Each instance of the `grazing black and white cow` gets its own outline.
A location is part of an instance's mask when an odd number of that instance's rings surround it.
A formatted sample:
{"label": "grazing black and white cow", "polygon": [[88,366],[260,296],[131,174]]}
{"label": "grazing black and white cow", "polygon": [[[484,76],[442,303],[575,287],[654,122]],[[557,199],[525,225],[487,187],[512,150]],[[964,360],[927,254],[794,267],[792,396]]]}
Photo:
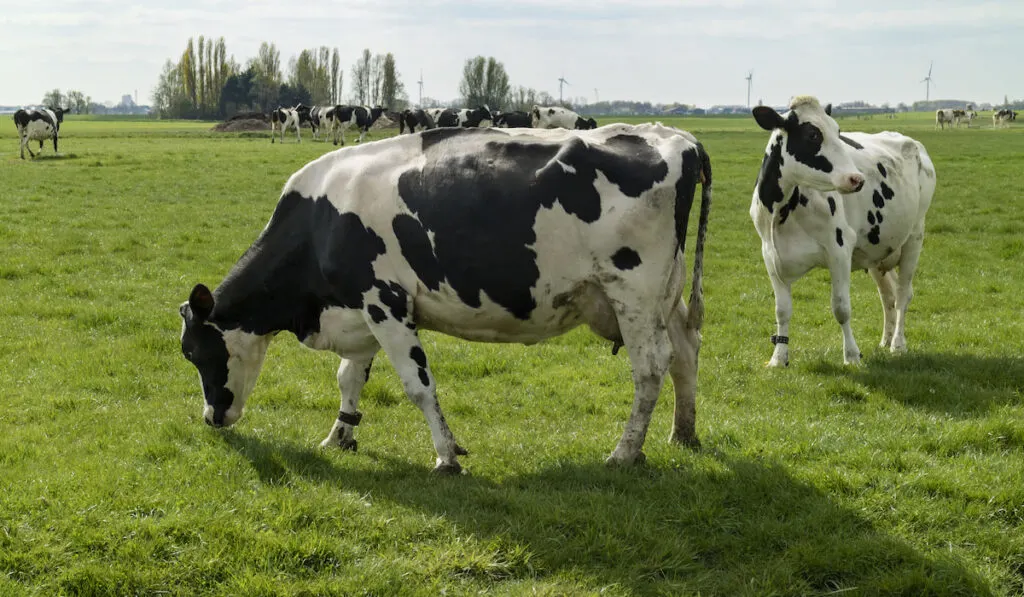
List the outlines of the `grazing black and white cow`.
{"label": "grazing black and white cow", "polygon": [[494,119],[494,126],[501,128],[532,128],[531,116],[527,112],[519,111],[512,112],[506,112],[496,115]]}
{"label": "grazing black and white cow", "polygon": [[858,364],[861,357],[850,326],[850,270],[868,270],[878,286],[884,317],[881,346],[895,352],[906,350],[905,321],[908,305],[913,295],[912,280],[922,248],[925,219],[935,189],[936,173],[925,148],[915,140],[894,132],[841,134],[828,105],[823,109],[815,97],[795,97],[788,112],[782,115],[767,106],[752,109],[759,126],[771,133],[753,195],[750,214],[762,242],[762,255],[775,294],[777,330],[771,341],[776,345],[769,366],[788,366],[789,324],[792,310],[791,285],[814,267],[828,267],[832,279],[832,312],[842,328],[845,364]]}
{"label": "grazing black and white cow", "polygon": [[413,110],[407,109],[401,112],[398,117],[400,129],[399,134],[403,134],[407,127],[410,134],[415,132],[418,126],[423,130],[431,129],[436,127],[433,119],[425,110],[420,109]]}
{"label": "grazing black and white cow", "polygon": [[[711,170],[707,153],[691,134],[657,124],[632,125],[616,124],[589,132],[480,129],[435,129],[325,154],[290,177],[268,225],[214,291],[197,284],[180,310],[183,321],[181,352],[199,369],[205,400],[203,420],[216,427],[232,425],[241,417],[271,340],[281,330],[291,331],[307,347],[339,353],[340,415],[322,444],[355,450],[354,428],[361,420],[358,403],[374,357],[382,348],[401,379],[407,394],[429,422],[438,472],[459,472],[458,455],[467,453],[457,443],[439,406],[433,374],[418,333],[429,329],[469,340],[532,344],[586,324],[603,337],[627,347],[636,390],[631,415],[609,462],[627,464],[644,460],[642,448],[666,370],[674,379],[676,405],[671,441],[698,445],[694,427],[697,362],[703,316],[702,261],[711,197]],[[689,305],[680,297],[687,275],[683,253],[690,211],[699,180],[703,184]]]}
{"label": "grazing black and white cow", "polygon": [[25,109],[19,109],[14,113],[13,118],[19,135],[21,159],[24,159],[24,153],[27,148],[32,158],[36,157],[28,145],[30,141],[38,141],[41,153],[45,140],[52,139],[55,155],[57,151],[59,130],[64,114],[71,110],[59,108]]}
{"label": "grazing black and white cow", "polygon": [[[336,127],[341,136],[341,145],[345,145],[345,131],[349,128],[354,127],[361,132],[357,143],[361,143],[370,128],[380,117],[385,112],[385,108],[380,106],[371,108],[362,106],[337,106],[335,111]],[[337,135],[335,135],[334,144],[337,145]]]}
{"label": "grazing black and white cow", "polygon": [[492,126],[492,115],[488,107],[486,105],[473,109],[433,109],[429,111],[438,127],[486,128]]}
{"label": "grazing black and white cow", "polygon": [[1001,109],[993,113],[993,127],[998,128],[1002,126],[1008,127],[1010,122],[1014,122],[1018,113],[1010,109]]}
{"label": "grazing black and white cow", "polygon": [[559,128],[585,130],[597,128],[596,121],[592,118],[584,119],[575,112],[564,107],[536,106],[531,110],[531,120],[533,128],[539,128],[546,129]]}
{"label": "grazing black and white cow", "polygon": [[309,118],[310,107],[299,104],[292,108],[280,107],[271,112],[271,134],[272,144],[275,140],[275,129],[279,126],[282,143],[283,143],[286,130],[290,127],[294,127],[296,132],[297,141],[301,143],[301,123]]}

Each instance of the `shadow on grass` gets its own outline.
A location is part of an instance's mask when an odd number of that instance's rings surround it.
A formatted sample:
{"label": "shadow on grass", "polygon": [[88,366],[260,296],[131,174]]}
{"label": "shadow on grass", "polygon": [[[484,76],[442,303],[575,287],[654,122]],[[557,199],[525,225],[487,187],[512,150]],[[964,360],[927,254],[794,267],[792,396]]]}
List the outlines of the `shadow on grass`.
{"label": "shadow on grass", "polygon": [[[954,415],[973,415],[1009,404],[1018,404],[1024,389],[1024,359],[1008,357],[984,357],[968,354],[932,353],[908,353],[899,356],[879,355],[866,359],[859,368],[851,368],[822,360],[807,366],[812,373],[849,380],[883,394],[888,398],[916,408],[930,409]],[[858,394],[856,389],[838,388],[837,395]]]}
{"label": "shadow on grass", "polygon": [[68,153],[64,154],[58,153],[57,154],[51,153],[43,153],[41,154],[37,152],[36,156],[25,161],[41,161],[64,160],[78,159],[78,155],[74,153]]}
{"label": "shadow on grass", "polygon": [[993,592],[982,579],[951,558],[925,556],[901,541],[874,529],[871,522],[855,511],[838,506],[827,494],[792,477],[779,462],[706,454],[679,468],[610,469],[601,463],[567,463],[499,482],[474,476],[434,477],[427,469],[371,452],[351,457],[375,459],[380,466],[355,463],[348,469],[331,453],[283,442],[269,442],[235,432],[223,435],[227,444],[245,456],[265,483],[280,484],[296,477],[403,505],[451,521],[461,533],[483,540],[495,565],[480,567],[478,559],[448,562],[452,576],[470,576],[486,582],[574,579],[592,592],[613,587],[611,593],[737,595],[852,593],[856,594],[987,595]]}

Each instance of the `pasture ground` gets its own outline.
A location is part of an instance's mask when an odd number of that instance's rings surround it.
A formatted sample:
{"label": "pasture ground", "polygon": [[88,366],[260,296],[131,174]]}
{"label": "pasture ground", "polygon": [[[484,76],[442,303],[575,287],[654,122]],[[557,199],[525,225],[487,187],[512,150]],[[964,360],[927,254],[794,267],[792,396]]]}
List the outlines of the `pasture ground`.
{"label": "pasture ground", "polygon": [[426,332],[425,342],[452,430],[472,454],[462,459],[471,476],[436,478],[428,428],[385,359],[378,359],[363,398],[358,454],[317,449],[338,411],[337,356],[305,350],[288,333],[275,340],[244,419],[228,431],[203,426],[197,372],[180,356],[178,307],[196,281],[215,285],[263,228],[290,173],[333,147],[310,139],[271,144],[265,134],[211,134],[212,123],[66,119],[59,157],[20,161],[13,124],[0,125],[0,594],[5,595],[788,595],[1024,595],[1024,275],[1024,136],[1021,128],[936,131],[930,114],[841,121],[843,129],[906,131],[926,144],[939,174],[908,324],[909,353],[894,357],[877,348],[882,318],[874,285],[866,274],[853,275],[853,326],[866,359],[858,369],[842,366],[841,334],[830,313],[828,277],[820,270],[794,286],[791,367],[768,371],[775,306],[747,208],[767,137],[750,118],[662,119],[695,133],[711,154],[715,178],[705,283],[707,307],[698,396],[699,452],[667,444],[673,394],[665,386],[646,446],[646,467],[611,471],[602,464],[620,434],[633,397],[627,356],[584,329],[533,347],[474,344]]}

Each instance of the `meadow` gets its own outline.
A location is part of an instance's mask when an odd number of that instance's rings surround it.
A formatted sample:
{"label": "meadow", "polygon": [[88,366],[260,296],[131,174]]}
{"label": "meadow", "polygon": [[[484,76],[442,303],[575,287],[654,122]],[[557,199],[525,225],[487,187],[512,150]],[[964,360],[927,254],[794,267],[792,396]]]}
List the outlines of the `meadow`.
{"label": "meadow", "polygon": [[422,334],[449,423],[471,455],[460,459],[472,474],[451,478],[435,476],[429,430],[385,358],[378,358],[362,399],[358,454],[318,448],[338,412],[337,356],[305,349],[288,333],[274,340],[244,418],[230,430],[212,429],[201,422],[202,396],[195,369],[180,355],[178,307],[195,283],[217,284],[268,221],[287,176],[333,146],[310,140],[270,144],[267,134],[212,134],[212,123],[66,119],[58,155],[20,161],[13,123],[0,125],[0,595],[750,595],[1024,595],[1024,274],[1024,127],[993,131],[983,112],[980,129],[935,131],[931,114],[839,121],[844,130],[900,130],[924,142],[937,168],[938,182],[907,326],[909,352],[895,357],[878,348],[882,317],[875,286],[865,273],[853,275],[853,328],[865,358],[859,368],[842,365],[841,333],[830,312],[828,276],[821,270],[795,284],[790,368],[766,369],[774,323],[773,297],[747,208],[768,135],[749,118],[663,118],[696,134],[711,156],[715,181],[705,269],[706,313],[697,400],[698,451],[668,444],[673,395],[668,381],[652,421],[643,468],[609,469],[602,463],[619,437],[633,398],[628,357],[583,328],[536,346],[475,344],[432,333]]}

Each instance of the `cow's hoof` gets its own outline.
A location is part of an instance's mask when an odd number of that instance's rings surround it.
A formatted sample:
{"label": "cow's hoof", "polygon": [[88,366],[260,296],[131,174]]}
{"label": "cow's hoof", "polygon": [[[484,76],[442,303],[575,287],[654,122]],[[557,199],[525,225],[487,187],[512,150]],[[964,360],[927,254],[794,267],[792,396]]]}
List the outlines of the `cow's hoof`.
{"label": "cow's hoof", "polygon": [[677,434],[673,433],[670,437],[670,442],[695,451],[700,450],[701,446],[700,440],[694,435]]}
{"label": "cow's hoof", "polygon": [[457,455],[464,456],[469,454],[468,450],[457,444],[455,446],[455,452]]}
{"label": "cow's hoof", "polygon": [[452,463],[444,463],[436,465],[432,472],[434,474],[442,476],[455,476],[463,473],[463,469],[459,463],[456,462]]}
{"label": "cow's hoof", "polygon": [[784,361],[777,361],[773,359],[765,363],[765,367],[772,368],[784,368],[789,366],[789,362],[788,359]]}
{"label": "cow's hoof", "polygon": [[358,448],[358,444],[357,440],[353,439],[343,440],[339,441],[338,446],[344,451],[348,451],[357,452]]}
{"label": "cow's hoof", "polygon": [[646,463],[646,456],[642,451],[638,451],[633,457],[619,457],[613,454],[606,459],[605,464],[610,467],[640,466]]}

